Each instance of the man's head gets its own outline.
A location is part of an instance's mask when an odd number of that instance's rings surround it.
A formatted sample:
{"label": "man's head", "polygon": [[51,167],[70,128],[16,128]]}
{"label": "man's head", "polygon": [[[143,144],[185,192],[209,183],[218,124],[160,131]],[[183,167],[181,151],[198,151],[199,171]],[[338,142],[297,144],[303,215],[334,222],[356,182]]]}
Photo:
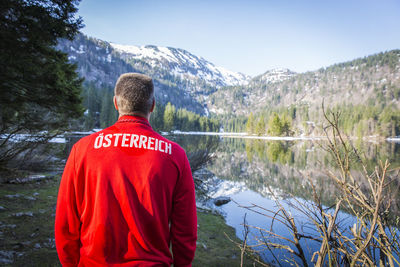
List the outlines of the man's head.
{"label": "man's head", "polygon": [[125,115],[137,115],[148,116],[152,111],[154,107],[154,86],[151,78],[145,75],[137,73],[125,73],[120,76],[116,84],[114,91],[114,102],[118,111],[120,116]]}

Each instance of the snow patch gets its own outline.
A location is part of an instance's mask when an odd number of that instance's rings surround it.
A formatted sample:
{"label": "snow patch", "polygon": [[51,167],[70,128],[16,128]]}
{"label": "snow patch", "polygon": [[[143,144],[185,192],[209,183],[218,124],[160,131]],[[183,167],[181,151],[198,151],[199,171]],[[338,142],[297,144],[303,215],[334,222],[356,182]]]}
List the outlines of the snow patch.
{"label": "snow patch", "polygon": [[145,60],[154,67],[160,67],[166,69],[172,69],[171,73],[179,77],[199,81],[204,80],[209,84],[217,87],[235,85],[242,85],[247,83],[250,77],[243,74],[230,71],[222,67],[218,67],[204,59],[200,57],[200,58],[182,49],[177,49],[168,47],[154,46],[151,45],[143,46],[119,45],[121,44],[109,43],[117,52],[127,54],[130,59]]}
{"label": "snow patch", "polygon": [[289,70],[290,69],[282,68],[276,68],[271,70],[270,70],[263,74],[257,77],[257,80],[260,80],[266,83],[274,83],[283,81],[289,79],[295,75],[296,73]]}

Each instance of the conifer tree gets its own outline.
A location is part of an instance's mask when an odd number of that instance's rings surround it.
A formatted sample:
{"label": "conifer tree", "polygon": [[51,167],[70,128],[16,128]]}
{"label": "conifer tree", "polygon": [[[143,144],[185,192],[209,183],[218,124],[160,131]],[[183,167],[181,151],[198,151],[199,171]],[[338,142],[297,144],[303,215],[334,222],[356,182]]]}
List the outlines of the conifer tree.
{"label": "conifer tree", "polygon": [[[0,107],[0,134],[10,135],[20,133],[42,133],[38,140],[42,142],[58,130],[63,130],[68,126],[70,119],[80,117],[83,112],[80,95],[82,81],[75,72],[76,66],[68,63],[67,55],[54,49],[59,38],[65,38],[72,39],[82,25],[81,19],[75,17],[78,1],[58,0],[37,0],[33,1],[21,0],[2,0],[0,10]],[[7,138],[0,141],[0,162],[4,162],[21,152],[25,148],[10,149]]]}
{"label": "conifer tree", "polygon": [[258,136],[265,134],[265,130],[266,126],[265,124],[264,117],[262,114],[261,116],[258,120],[255,131],[257,135],[260,135]]}
{"label": "conifer tree", "polygon": [[164,111],[165,107],[161,104],[156,101],[156,104],[154,109],[150,117],[150,123],[152,126],[154,130],[159,131],[163,130],[164,126]]}
{"label": "conifer tree", "polygon": [[164,117],[164,129],[165,131],[169,131],[173,130],[176,116],[175,111],[176,113],[176,108],[169,102],[168,102],[165,108],[164,114],[163,119]]}
{"label": "conifer tree", "polygon": [[101,128],[105,128],[110,126],[116,122],[118,115],[113,103],[113,94],[105,88],[104,92],[105,91],[102,97],[102,100],[100,114],[100,126]]}
{"label": "conifer tree", "polygon": [[248,118],[246,125],[246,130],[248,134],[250,134],[254,133],[254,117],[252,112],[251,112]]}
{"label": "conifer tree", "polygon": [[282,123],[280,118],[278,114],[274,112],[270,117],[268,124],[268,134],[276,136],[280,136],[283,132],[282,127]]}
{"label": "conifer tree", "polygon": [[290,118],[289,118],[285,115],[283,115],[281,120],[282,130],[282,134],[286,135],[284,136],[289,136],[291,133],[291,123]]}

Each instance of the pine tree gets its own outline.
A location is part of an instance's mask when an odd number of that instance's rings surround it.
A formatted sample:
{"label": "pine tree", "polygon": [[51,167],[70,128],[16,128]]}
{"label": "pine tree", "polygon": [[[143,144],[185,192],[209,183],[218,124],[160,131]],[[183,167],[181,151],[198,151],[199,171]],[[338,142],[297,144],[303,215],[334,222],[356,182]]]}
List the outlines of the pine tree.
{"label": "pine tree", "polygon": [[118,113],[117,112],[114,106],[113,101],[113,94],[106,89],[105,92],[102,97],[101,107],[100,114],[100,127],[103,128],[110,126],[116,122]]}
{"label": "pine tree", "polygon": [[257,135],[259,135],[260,136],[265,134],[265,130],[266,126],[265,124],[264,117],[262,114],[261,116],[258,120],[255,131]]}
{"label": "pine tree", "polygon": [[268,134],[275,136],[279,136],[282,135],[283,131],[282,123],[280,118],[278,114],[274,112],[270,117],[268,124]]}
{"label": "pine tree", "polygon": [[[80,117],[83,112],[80,95],[82,81],[76,73],[76,66],[68,63],[67,55],[54,49],[59,38],[67,38],[72,39],[82,25],[81,19],[74,16],[77,11],[76,5],[80,1],[56,0],[38,0],[34,1],[14,0],[2,0],[0,12],[0,104],[1,108],[0,115],[0,134],[21,133],[42,133],[40,140],[42,142],[53,134],[64,129],[69,125],[70,119]],[[0,161],[4,162],[24,150],[18,149],[10,152],[7,148],[8,144],[3,140],[0,144]]]}
{"label": "pine tree", "polygon": [[206,132],[210,131],[210,129],[208,123],[208,119],[206,117],[202,116],[199,118],[200,130],[202,131],[206,131]]}
{"label": "pine tree", "polygon": [[287,136],[291,135],[291,123],[290,118],[289,118],[285,115],[283,115],[281,121],[282,131],[282,135],[283,133],[286,137]]}
{"label": "pine tree", "polygon": [[165,131],[169,131],[173,130],[176,116],[175,111],[176,113],[176,108],[169,102],[168,102],[165,108],[164,115],[164,123],[163,121]]}
{"label": "pine tree", "polygon": [[157,102],[154,109],[150,116],[150,124],[151,124],[153,129],[157,131],[159,131],[163,130],[164,126],[164,111],[165,107],[161,104]]}
{"label": "pine tree", "polygon": [[251,112],[248,118],[246,125],[246,130],[248,134],[253,134],[254,132],[254,117],[252,112]]}

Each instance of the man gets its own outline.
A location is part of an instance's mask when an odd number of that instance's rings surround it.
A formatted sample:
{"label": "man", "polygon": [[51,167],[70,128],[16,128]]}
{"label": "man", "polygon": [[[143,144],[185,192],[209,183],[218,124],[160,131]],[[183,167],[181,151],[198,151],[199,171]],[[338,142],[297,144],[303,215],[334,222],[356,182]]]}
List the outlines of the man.
{"label": "man", "polygon": [[[114,104],[119,113],[119,119],[114,125],[99,132],[83,138],[73,146],[64,171],[60,185],[57,205],[55,227],[56,246],[60,261],[65,266],[172,266],[191,266],[196,246],[197,232],[197,222],[193,180],[189,164],[184,150],[178,145],[170,141],[153,131],[148,121],[155,104],[153,82],[148,76],[134,73],[120,75],[115,87]],[[172,255],[170,250],[172,244]]]}

